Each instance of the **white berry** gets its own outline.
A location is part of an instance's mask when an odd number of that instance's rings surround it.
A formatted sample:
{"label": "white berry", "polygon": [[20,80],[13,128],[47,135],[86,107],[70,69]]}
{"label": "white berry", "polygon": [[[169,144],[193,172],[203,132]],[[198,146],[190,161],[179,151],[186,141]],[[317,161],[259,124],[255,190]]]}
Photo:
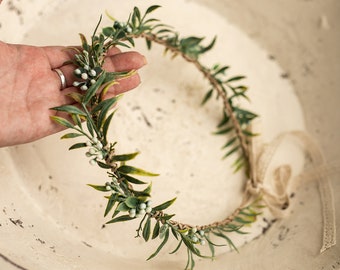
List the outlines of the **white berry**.
{"label": "white berry", "polygon": [[136,216],[136,209],[130,209],[129,212],[129,216],[132,218]]}
{"label": "white berry", "polygon": [[95,159],[92,159],[89,161],[90,165],[95,165],[97,163]]}
{"label": "white berry", "polygon": [[142,216],[143,215],[147,212],[143,209],[141,209],[140,211],[139,209],[138,215]]}
{"label": "white berry", "polygon": [[147,207],[145,203],[141,203],[139,206],[139,209],[143,210],[147,209],[145,208]]}
{"label": "white berry", "polygon": [[86,73],[82,73],[81,76],[82,79],[87,80],[88,78],[88,74]]}
{"label": "white berry", "polygon": [[90,75],[94,77],[95,76],[97,75],[95,70],[91,69],[90,71]]}

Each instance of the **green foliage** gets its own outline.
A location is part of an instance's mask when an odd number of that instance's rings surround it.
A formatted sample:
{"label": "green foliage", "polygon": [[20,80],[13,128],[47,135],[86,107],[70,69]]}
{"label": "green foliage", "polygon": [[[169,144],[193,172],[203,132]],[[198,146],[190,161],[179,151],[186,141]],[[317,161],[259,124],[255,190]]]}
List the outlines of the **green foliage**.
{"label": "green foliage", "polygon": [[[114,115],[113,109],[120,97],[106,98],[107,93],[112,86],[118,83],[119,79],[127,78],[133,75],[136,71],[108,72],[102,69],[106,53],[112,46],[132,47],[136,38],[145,38],[147,48],[151,49],[154,43],[164,46],[164,51],[173,57],[180,56],[190,63],[194,64],[209,82],[210,86],[202,101],[202,106],[214,97],[222,101],[224,106],[221,119],[214,134],[226,136],[228,141],[221,147],[226,152],[223,157],[227,157],[238,154],[233,165],[235,172],[249,165],[248,157],[245,149],[251,137],[257,135],[249,131],[249,125],[258,116],[254,113],[235,104],[241,99],[248,99],[247,94],[248,88],[242,83],[245,77],[241,75],[233,76],[228,76],[229,66],[216,64],[211,68],[205,67],[200,61],[200,57],[213,48],[216,41],[216,36],[205,46],[205,38],[193,36],[182,37],[171,27],[153,18],[148,18],[150,13],[158,9],[160,5],[152,5],[143,13],[136,6],[126,22],[114,21],[112,25],[99,29],[101,17],[89,42],[84,35],[80,34],[81,48],[76,47],[70,48],[76,53],[72,62],[76,67],[74,74],[77,79],[73,84],[79,91],[68,95],[75,101],[76,105],[65,105],[52,108],[55,112],[63,112],[67,117],[51,116],[52,121],[72,130],[60,138],[65,139],[77,138],[85,140],[74,144],[69,149],[87,148],[86,156],[89,156],[91,165],[97,165],[108,172],[109,181],[102,185],[88,185],[96,190],[106,194],[107,203],[104,213],[105,218],[111,213],[111,218],[107,224],[129,221],[140,218],[140,222],[137,230],[137,237],[142,236],[145,241],[153,240],[159,238],[161,241],[157,249],[149,256],[147,260],[154,258],[163,248],[171,237],[178,243],[171,254],[175,253],[185,246],[188,255],[185,269],[193,269],[195,265],[195,257],[210,258],[215,257],[215,248],[227,245],[232,249],[237,250],[230,237],[230,233],[245,234],[241,229],[246,225],[252,224],[260,213],[261,204],[257,201],[242,208],[231,218],[202,227],[195,227],[173,221],[174,214],[164,213],[174,202],[176,198],[170,200],[153,207],[150,200],[152,184],[139,179],[140,176],[147,177],[153,177],[159,175],[127,164],[133,160],[139,153],[116,154],[115,143],[109,143],[107,136],[111,121]],[[210,256],[203,255],[200,250],[200,245],[209,244]],[[215,244],[211,237],[223,240],[224,244]],[[87,121],[83,126],[82,121]],[[141,186],[140,191],[136,188]]]}
{"label": "green foliage", "polygon": [[166,229],[164,233],[163,240],[154,253],[150,255],[147,259],[148,260],[149,260],[155,257],[165,245],[167,242],[169,238],[170,232],[169,233],[169,229],[170,228]]}
{"label": "green foliage", "polygon": [[153,208],[154,211],[161,211],[166,209],[172,205],[176,199],[176,198],[173,199],[168,201],[164,203]]}
{"label": "green foliage", "polygon": [[112,219],[105,224],[109,224],[114,223],[127,221],[134,219],[135,218],[133,218],[128,215],[122,215],[124,216],[120,216]]}
{"label": "green foliage", "polygon": [[127,174],[133,174],[143,176],[157,176],[160,174],[157,174],[145,171],[146,170],[141,169],[131,166],[125,165],[123,165],[116,170],[120,172],[120,173]]}

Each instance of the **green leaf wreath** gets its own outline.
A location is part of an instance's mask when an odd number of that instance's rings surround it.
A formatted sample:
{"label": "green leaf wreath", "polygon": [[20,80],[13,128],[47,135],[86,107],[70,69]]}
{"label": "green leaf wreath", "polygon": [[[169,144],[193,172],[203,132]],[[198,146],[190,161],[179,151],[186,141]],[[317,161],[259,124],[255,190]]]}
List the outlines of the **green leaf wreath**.
{"label": "green leaf wreath", "polygon": [[[109,49],[114,46],[133,47],[135,39],[140,38],[146,41],[147,48],[151,49],[153,44],[164,46],[166,52],[173,57],[179,56],[195,66],[211,85],[203,99],[202,106],[214,96],[223,102],[222,118],[218,124],[216,134],[221,135],[227,135],[227,141],[223,147],[225,151],[224,158],[238,152],[237,158],[233,164],[235,171],[243,168],[248,177],[252,175],[248,147],[252,134],[249,130],[250,123],[257,115],[237,105],[234,100],[247,99],[247,87],[241,83],[244,76],[228,77],[226,73],[230,66],[217,64],[212,67],[206,67],[198,59],[214,47],[216,37],[208,45],[203,45],[204,38],[192,36],[182,38],[173,28],[147,16],[160,6],[154,5],[148,8],[143,15],[136,6],[126,22],[114,21],[112,26],[106,27],[99,31],[100,20],[96,27],[89,44],[84,35],[80,34],[81,42],[81,49],[75,47],[70,49],[75,50],[76,54],[72,62],[76,66],[74,73],[76,79],[72,84],[81,90],[68,95],[76,101],[77,105],[65,105],[51,109],[66,113],[68,117],[51,116],[54,121],[73,131],[64,135],[63,139],[83,137],[83,142],[72,145],[69,149],[87,148],[86,156],[90,159],[90,164],[98,166],[108,171],[109,181],[102,185],[88,185],[93,188],[106,194],[107,203],[104,216],[110,215],[110,219],[107,224],[140,219],[137,235],[147,241],[158,238],[161,240],[158,248],[149,256],[148,260],[154,258],[167,243],[170,237],[178,241],[178,246],[170,253],[175,253],[182,247],[187,249],[187,263],[184,269],[193,269],[195,265],[195,257],[214,258],[215,254],[215,248],[221,246],[214,241],[220,237],[232,249],[237,250],[230,237],[231,233],[244,233],[242,227],[256,221],[256,217],[260,214],[261,201],[258,197],[244,202],[234,212],[223,220],[206,225],[194,226],[173,220],[175,214],[170,214],[165,211],[174,203],[175,198],[154,206],[151,200],[151,185],[139,179],[138,176],[158,176],[156,174],[128,165],[128,162],[136,157],[138,153],[117,154],[115,150],[117,142],[111,143],[107,137],[110,124],[115,112],[111,110],[117,103],[119,96],[105,100],[105,95],[110,87],[116,84],[118,80],[132,75],[136,71],[122,72],[108,72],[102,69],[105,56]],[[209,255],[203,254],[200,248],[204,245],[208,245]]]}

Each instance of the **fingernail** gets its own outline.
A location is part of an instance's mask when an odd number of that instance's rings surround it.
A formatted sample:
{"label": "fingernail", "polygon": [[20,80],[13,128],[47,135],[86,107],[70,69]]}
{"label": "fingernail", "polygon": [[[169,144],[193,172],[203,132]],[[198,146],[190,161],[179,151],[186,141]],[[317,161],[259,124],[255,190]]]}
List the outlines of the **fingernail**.
{"label": "fingernail", "polygon": [[143,61],[144,65],[148,64],[148,62],[145,56],[143,56]]}

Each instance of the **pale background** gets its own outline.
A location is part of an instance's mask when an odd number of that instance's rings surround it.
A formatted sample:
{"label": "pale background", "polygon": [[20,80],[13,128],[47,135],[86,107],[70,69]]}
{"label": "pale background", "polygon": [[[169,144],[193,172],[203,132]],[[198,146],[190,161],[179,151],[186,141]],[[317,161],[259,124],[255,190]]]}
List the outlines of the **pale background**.
{"label": "pale background", "polygon": [[[207,6],[219,15],[226,17],[228,21],[238,27],[263,48],[275,63],[281,67],[283,79],[287,80],[294,89],[301,103],[307,130],[318,140],[328,161],[340,159],[338,141],[340,137],[340,115],[337,110],[340,100],[338,85],[340,72],[339,57],[340,36],[338,31],[340,10],[340,2],[335,0],[324,1],[308,0],[272,1],[268,0],[246,1],[210,1],[182,1],[200,3]],[[321,232],[320,205],[317,191],[313,185],[300,191],[298,195],[296,209],[290,218],[274,224],[265,236],[252,242],[240,249],[240,254],[229,254],[213,264],[208,261],[198,262],[197,269],[340,269],[340,248],[336,247],[318,256],[318,250],[320,246]],[[15,188],[10,183],[9,171],[16,170],[13,163],[2,160],[0,175],[7,175],[6,181],[2,182],[1,192],[13,193],[12,200],[4,200],[0,219],[0,252],[28,269],[83,269],[74,251],[78,251],[91,268],[91,258],[96,257],[102,264],[92,264],[101,269],[107,269],[106,257],[101,251],[89,247],[84,244],[76,245],[77,238],[70,233],[68,245],[61,239],[53,244],[48,243],[49,229],[38,232],[28,226],[34,223],[34,219],[29,220],[29,213],[24,223],[25,234],[22,227],[13,225],[9,218],[19,219],[26,215],[17,213],[19,206],[13,207],[21,200],[15,196]],[[44,23],[41,18],[57,10],[59,6],[67,5],[67,1],[4,1],[0,7],[0,39],[15,43],[24,40],[34,43],[37,32],[30,30],[42,28]],[[173,261],[166,263],[158,261],[148,265],[142,259],[135,261],[126,254],[121,254],[115,263],[123,265],[116,269],[181,269],[182,264],[177,264]],[[59,14],[46,24],[60,29],[75,29],[71,32],[84,31],[93,25],[93,20],[86,25],[78,25]],[[332,177],[336,205],[339,205],[339,184],[338,177]],[[0,258],[0,269],[18,269],[14,266]],[[75,12],[86,17],[92,11],[86,10],[80,4]],[[66,42],[69,37],[61,35],[60,40]],[[48,40],[43,42],[44,37],[40,37],[41,44],[48,44]],[[4,149],[4,158],[11,149]],[[286,104],[287,113],[291,108],[291,104]],[[129,1],[138,6],[141,1]],[[39,213],[39,208],[31,211]],[[125,15],[129,10],[120,12]],[[9,194],[2,193],[4,198]]]}

